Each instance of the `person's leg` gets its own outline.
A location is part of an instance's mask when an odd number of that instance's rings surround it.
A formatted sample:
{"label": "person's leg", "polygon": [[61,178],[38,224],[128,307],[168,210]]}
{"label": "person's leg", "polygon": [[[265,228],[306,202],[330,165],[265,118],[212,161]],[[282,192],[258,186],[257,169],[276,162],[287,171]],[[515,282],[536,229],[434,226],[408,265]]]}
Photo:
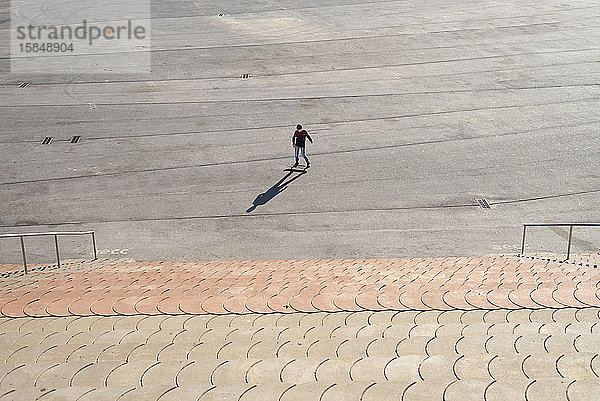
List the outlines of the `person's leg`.
{"label": "person's leg", "polygon": [[303,147],[302,150],[302,155],[306,162],[307,166],[310,164],[309,160],[306,155],[305,147]]}
{"label": "person's leg", "polygon": [[298,163],[299,159],[299,147],[297,146],[294,148],[295,152],[295,167]]}

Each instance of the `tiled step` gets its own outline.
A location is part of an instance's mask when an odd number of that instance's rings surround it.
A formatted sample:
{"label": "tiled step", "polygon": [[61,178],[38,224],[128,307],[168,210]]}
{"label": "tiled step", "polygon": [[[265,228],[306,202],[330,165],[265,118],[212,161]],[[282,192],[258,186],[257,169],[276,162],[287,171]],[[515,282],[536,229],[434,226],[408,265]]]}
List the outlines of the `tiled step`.
{"label": "tiled step", "polygon": [[217,314],[278,313],[401,310],[484,310],[534,308],[582,308],[600,305],[600,273],[587,267],[544,260],[503,256],[474,258],[335,260],[219,262],[145,262],[117,261],[75,262],[62,268],[49,271],[35,271],[26,276],[14,276],[0,280],[0,315],[11,317],[32,316],[85,316]]}
{"label": "tiled step", "polygon": [[469,311],[377,312],[253,315],[164,316],[32,318],[4,319],[0,320],[0,391],[6,399],[44,395],[48,399],[86,394],[82,399],[98,399],[132,395],[165,399],[184,397],[256,399],[270,395],[268,399],[295,399],[315,393],[315,399],[389,399],[393,395],[411,399],[484,399],[529,399],[542,399],[549,394],[564,394],[564,399],[582,399],[585,388],[595,388],[600,373],[599,308],[586,309]]}

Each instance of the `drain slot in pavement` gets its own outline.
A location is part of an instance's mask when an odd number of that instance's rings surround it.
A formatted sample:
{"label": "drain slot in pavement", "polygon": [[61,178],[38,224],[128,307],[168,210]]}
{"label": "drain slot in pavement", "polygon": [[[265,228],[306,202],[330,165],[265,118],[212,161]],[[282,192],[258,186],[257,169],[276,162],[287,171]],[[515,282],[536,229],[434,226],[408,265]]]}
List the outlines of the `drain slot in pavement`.
{"label": "drain slot in pavement", "polygon": [[81,138],[81,136],[73,136],[70,142],[75,144],[79,142]]}
{"label": "drain slot in pavement", "polygon": [[480,199],[476,199],[477,202],[481,209],[491,209],[491,207],[487,201],[486,199],[482,198]]}
{"label": "drain slot in pavement", "polygon": [[245,73],[241,75],[242,80],[243,79],[247,79],[249,78],[249,74],[247,73]]}
{"label": "drain slot in pavement", "polygon": [[23,82],[19,84],[19,88],[24,88],[30,85],[30,83],[28,82]]}
{"label": "drain slot in pavement", "polygon": [[46,145],[51,143],[53,139],[52,137],[45,137],[43,141],[42,142],[43,145]]}

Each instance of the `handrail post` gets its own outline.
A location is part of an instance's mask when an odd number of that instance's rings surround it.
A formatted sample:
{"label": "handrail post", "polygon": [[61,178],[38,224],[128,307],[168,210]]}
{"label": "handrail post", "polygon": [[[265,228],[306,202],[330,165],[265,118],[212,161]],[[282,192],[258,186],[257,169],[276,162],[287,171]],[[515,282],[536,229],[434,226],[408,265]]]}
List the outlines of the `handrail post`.
{"label": "handrail post", "polygon": [[59,268],[61,267],[60,264],[59,245],[58,244],[58,235],[54,235],[55,240],[56,252],[58,267]]}
{"label": "handrail post", "polygon": [[521,256],[525,255],[524,254],[525,241],[526,231],[526,225],[523,225],[523,232],[522,241],[521,252]]}
{"label": "handrail post", "polygon": [[22,236],[20,236],[20,240],[21,244],[24,267],[25,274],[28,274],[26,257],[25,250],[24,241],[24,237]]}
{"label": "handrail post", "polygon": [[570,225],[569,235],[568,242],[568,248],[567,253],[566,260],[568,260],[570,256],[571,246],[572,241],[573,225]]}
{"label": "handrail post", "polygon": [[95,234],[93,231],[91,234],[92,238],[94,254],[94,260],[97,260],[97,252],[96,247]]}

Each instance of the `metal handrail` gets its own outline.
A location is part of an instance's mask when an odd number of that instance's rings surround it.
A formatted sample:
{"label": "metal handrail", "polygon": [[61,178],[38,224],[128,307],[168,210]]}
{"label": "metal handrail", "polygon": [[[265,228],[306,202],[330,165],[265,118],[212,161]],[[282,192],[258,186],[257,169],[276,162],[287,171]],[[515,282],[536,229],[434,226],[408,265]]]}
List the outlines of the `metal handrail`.
{"label": "metal handrail", "polygon": [[521,251],[521,255],[525,254],[524,253],[525,241],[526,231],[527,227],[548,227],[557,226],[570,227],[569,232],[568,242],[568,246],[566,260],[568,260],[570,256],[571,246],[572,241],[573,227],[577,226],[596,227],[600,227],[600,223],[538,223],[536,224],[523,224],[523,231]]}
{"label": "metal handrail", "polygon": [[84,232],[56,232],[34,233],[3,234],[0,234],[0,238],[20,238],[22,254],[24,266],[25,274],[28,274],[26,255],[24,241],[24,237],[47,236],[54,236],[56,252],[58,266],[60,269],[60,257],[58,241],[58,236],[91,235],[92,239],[94,253],[94,257],[93,261],[97,259],[97,253],[95,237],[95,231],[86,231]]}

